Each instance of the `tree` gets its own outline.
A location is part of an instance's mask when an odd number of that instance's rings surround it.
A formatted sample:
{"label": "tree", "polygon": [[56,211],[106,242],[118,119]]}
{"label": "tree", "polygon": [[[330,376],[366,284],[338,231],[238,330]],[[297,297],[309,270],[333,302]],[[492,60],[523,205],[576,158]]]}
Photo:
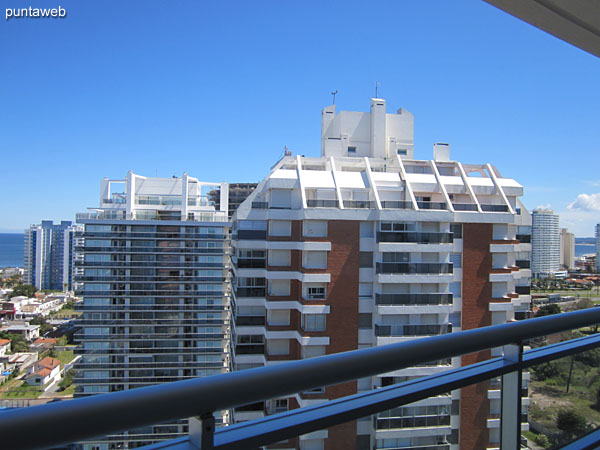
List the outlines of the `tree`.
{"label": "tree", "polygon": [[562,431],[567,434],[576,435],[583,434],[587,429],[587,421],[584,415],[581,414],[572,409],[563,409],[558,412],[556,420],[556,424],[558,428]]}
{"label": "tree", "polygon": [[551,442],[545,434],[538,434],[535,439],[535,443],[539,446],[544,448],[548,448],[551,446]]}
{"label": "tree", "polygon": [[558,304],[552,303],[553,304],[549,304],[541,306],[536,314],[536,317],[540,317],[550,315],[557,314],[562,312],[560,307]]}
{"label": "tree", "polygon": [[13,291],[9,294],[9,298],[20,296],[33,297],[37,291],[37,290],[34,286],[25,284],[20,284],[13,287]]}
{"label": "tree", "polygon": [[43,335],[50,331],[52,331],[53,327],[46,320],[46,319],[40,316],[37,316],[30,320],[30,324],[39,325],[40,325],[40,334]]}
{"label": "tree", "polygon": [[63,379],[59,383],[59,387],[61,391],[63,391],[70,386],[73,382],[74,377],[76,376],[76,372],[73,368],[67,372],[66,373]]}
{"label": "tree", "polygon": [[13,353],[20,352],[27,352],[29,351],[29,347],[26,340],[22,335],[18,334],[11,334],[11,349]]}
{"label": "tree", "polygon": [[576,310],[587,309],[595,306],[594,302],[589,298],[585,298],[580,300],[575,304],[574,309]]}

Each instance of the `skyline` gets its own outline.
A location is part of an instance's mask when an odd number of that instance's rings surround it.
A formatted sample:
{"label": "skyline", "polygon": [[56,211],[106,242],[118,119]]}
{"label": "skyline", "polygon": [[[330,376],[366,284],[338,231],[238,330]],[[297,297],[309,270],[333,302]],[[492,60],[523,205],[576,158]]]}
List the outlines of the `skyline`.
{"label": "skyline", "polygon": [[[600,117],[600,93],[591,89],[600,74],[598,59],[537,29],[479,0],[450,4],[440,1],[417,2],[281,3],[276,2],[199,4],[131,1],[125,5],[112,1],[86,3],[60,2],[68,13],[65,19],[23,19],[0,22],[0,47],[6,55],[0,75],[5,89],[0,107],[0,129],[4,173],[0,187],[5,194],[0,232],[18,232],[42,220],[73,220],[76,213],[97,206],[97,190],[102,177],[121,178],[130,170],[143,175],[169,177],[187,172],[203,181],[256,182],[263,178],[287,146],[295,155],[320,156],[320,110],[331,103],[331,91],[337,90],[337,110],[365,111],[379,81],[379,94],[389,102],[388,113],[401,107],[415,114],[415,158],[431,159],[435,142],[449,142],[452,158],[465,163],[490,163],[525,187],[524,202],[529,209],[551,206],[561,217],[561,224],[579,237],[593,237],[595,223],[600,222],[600,156],[588,147],[599,139],[595,118]],[[12,1],[10,7],[25,7],[25,1]],[[52,1],[41,1],[40,7],[58,6]]]}

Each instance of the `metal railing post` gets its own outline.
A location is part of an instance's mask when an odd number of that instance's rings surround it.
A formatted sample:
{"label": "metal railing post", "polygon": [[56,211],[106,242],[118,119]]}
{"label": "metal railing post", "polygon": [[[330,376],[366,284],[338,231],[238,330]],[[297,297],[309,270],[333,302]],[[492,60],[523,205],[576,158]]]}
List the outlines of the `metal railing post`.
{"label": "metal railing post", "polygon": [[212,412],[208,412],[203,414],[200,416],[202,424],[201,445],[201,450],[213,450],[214,446],[215,419]]}
{"label": "metal railing post", "polygon": [[[521,408],[522,371],[520,367],[517,371],[508,373],[502,376],[501,405],[501,413],[500,428],[501,426],[500,446],[501,450],[518,450],[520,447],[521,423]],[[513,362],[522,363],[522,343],[507,345],[503,347],[504,359]]]}

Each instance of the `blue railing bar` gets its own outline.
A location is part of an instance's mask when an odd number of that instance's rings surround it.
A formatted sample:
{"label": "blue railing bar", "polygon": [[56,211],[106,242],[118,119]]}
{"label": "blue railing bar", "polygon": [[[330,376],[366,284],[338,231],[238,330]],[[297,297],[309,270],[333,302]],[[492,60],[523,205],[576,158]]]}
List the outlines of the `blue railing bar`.
{"label": "blue railing bar", "polygon": [[600,427],[561,448],[561,450],[597,450],[600,446],[598,443],[600,442]]}
{"label": "blue railing bar", "polygon": [[163,384],[108,394],[97,395],[69,401],[0,412],[0,434],[5,445],[12,449],[48,448],[96,436],[101,436],[143,426],[230,408],[297,393],[319,387],[363,378],[453,356],[457,356],[595,324],[600,323],[600,307],[583,310],[414,340],[383,346],[358,350],[208,377]]}
{"label": "blue railing bar", "polygon": [[295,410],[220,429],[215,432],[215,449],[224,450],[243,448],[265,445],[299,435],[326,428],[420,400],[548,361],[595,348],[600,346],[600,333],[524,352],[522,363],[508,361],[502,358],[496,358],[464,367],[449,370],[433,375],[383,388],[338,399],[322,404]]}
{"label": "blue railing bar", "polygon": [[393,408],[447,392],[517,370],[518,364],[499,358],[486,361],[394,385],[325,402],[321,404],[290,411],[219,429],[215,432],[214,450],[246,449],[269,444],[300,435],[323,429]]}
{"label": "blue railing bar", "polygon": [[188,436],[178,438],[174,439],[153,444],[145,446],[140,448],[140,450],[198,450],[198,447],[191,442]]}

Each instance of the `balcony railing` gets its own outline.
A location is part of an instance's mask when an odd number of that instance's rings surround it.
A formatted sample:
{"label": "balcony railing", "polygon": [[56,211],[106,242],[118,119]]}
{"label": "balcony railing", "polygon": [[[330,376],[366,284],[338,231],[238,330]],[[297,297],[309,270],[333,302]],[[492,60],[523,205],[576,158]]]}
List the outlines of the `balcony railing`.
{"label": "balcony railing", "polygon": [[381,205],[383,209],[412,209],[413,205],[411,201],[381,201]]}
{"label": "balcony railing", "polygon": [[238,287],[236,291],[236,297],[265,297],[266,293],[266,287]]}
{"label": "balcony railing", "polygon": [[528,260],[517,260],[516,262],[516,266],[522,269],[529,269],[530,267],[530,261]]}
{"label": "balcony railing", "polygon": [[425,294],[376,294],[376,304],[382,306],[398,306],[396,305],[407,306],[434,305],[447,305],[452,304],[453,296],[451,293],[429,293]]}
{"label": "balcony railing", "polygon": [[263,316],[237,316],[236,321],[236,325],[239,326],[260,326],[265,325],[265,317]]}
{"label": "balcony railing", "polygon": [[453,203],[453,207],[455,211],[478,211],[477,205],[473,203]]}
{"label": "balcony railing", "polygon": [[487,212],[509,212],[509,209],[507,205],[491,204],[480,204],[482,211]]}
{"label": "balcony railing", "polygon": [[[500,422],[503,450],[517,450],[521,426],[521,382],[523,370],[538,364],[600,347],[599,333],[523,352],[523,343],[531,339],[600,323],[600,307],[584,310],[469,330],[461,332],[301,360],[247,370],[112,393],[0,412],[0,433],[3,447],[12,449],[51,448],[87,439],[187,417],[199,416],[202,420],[197,429],[193,426],[190,436],[161,443],[161,449],[170,450],[198,447],[205,449],[253,448],[271,444],[405,405],[500,376],[502,380],[502,413]],[[214,412],[295,394],[324,386],[347,382],[407,368],[433,360],[458,356],[503,346],[503,356],[428,376],[226,427],[215,430]],[[595,448],[600,440],[600,429],[562,448],[568,450]]]}
{"label": "balcony railing", "polygon": [[520,243],[531,243],[531,235],[517,234],[516,237],[516,239],[520,241]]}
{"label": "balcony railing", "polygon": [[268,209],[268,202],[255,201],[253,202],[252,203],[252,209]]}
{"label": "balcony railing", "polygon": [[376,272],[382,274],[453,274],[453,265],[450,263],[403,263],[381,262],[376,262]]}
{"label": "balcony railing", "polygon": [[239,258],[237,262],[237,267],[240,268],[264,268],[266,267],[266,263],[265,259],[258,259],[260,258],[252,259],[243,259]]}
{"label": "balcony railing", "polygon": [[431,427],[450,426],[450,415],[444,415],[440,416],[426,416],[406,417],[376,418],[376,430],[383,430],[403,428],[416,428]]}
{"label": "balcony railing", "polygon": [[379,337],[392,337],[425,336],[431,336],[443,334],[451,332],[451,324],[419,324],[415,325],[375,325],[375,335]]}
{"label": "balcony railing", "polygon": [[427,209],[436,210],[447,210],[447,206],[445,202],[441,202],[421,201],[417,201],[417,206],[418,204],[419,209],[423,210]]}
{"label": "balcony railing", "polygon": [[340,205],[339,204],[338,200],[323,200],[311,199],[307,199],[307,207],[311,207],[332,208],[336,208]]}
{"label": "balcony railing", "polygon": [[377,231],[377,242],[411,243],[429,244],[452,243],[453,241],[453,233],[435,232],[398,231]]}
{"label": "balcony railing", "polygon": [[345,208],[346,208],[369,209],[374,208],[375,202],[371,201],[353,200],[345,200],[344,199],[343,204]]}

